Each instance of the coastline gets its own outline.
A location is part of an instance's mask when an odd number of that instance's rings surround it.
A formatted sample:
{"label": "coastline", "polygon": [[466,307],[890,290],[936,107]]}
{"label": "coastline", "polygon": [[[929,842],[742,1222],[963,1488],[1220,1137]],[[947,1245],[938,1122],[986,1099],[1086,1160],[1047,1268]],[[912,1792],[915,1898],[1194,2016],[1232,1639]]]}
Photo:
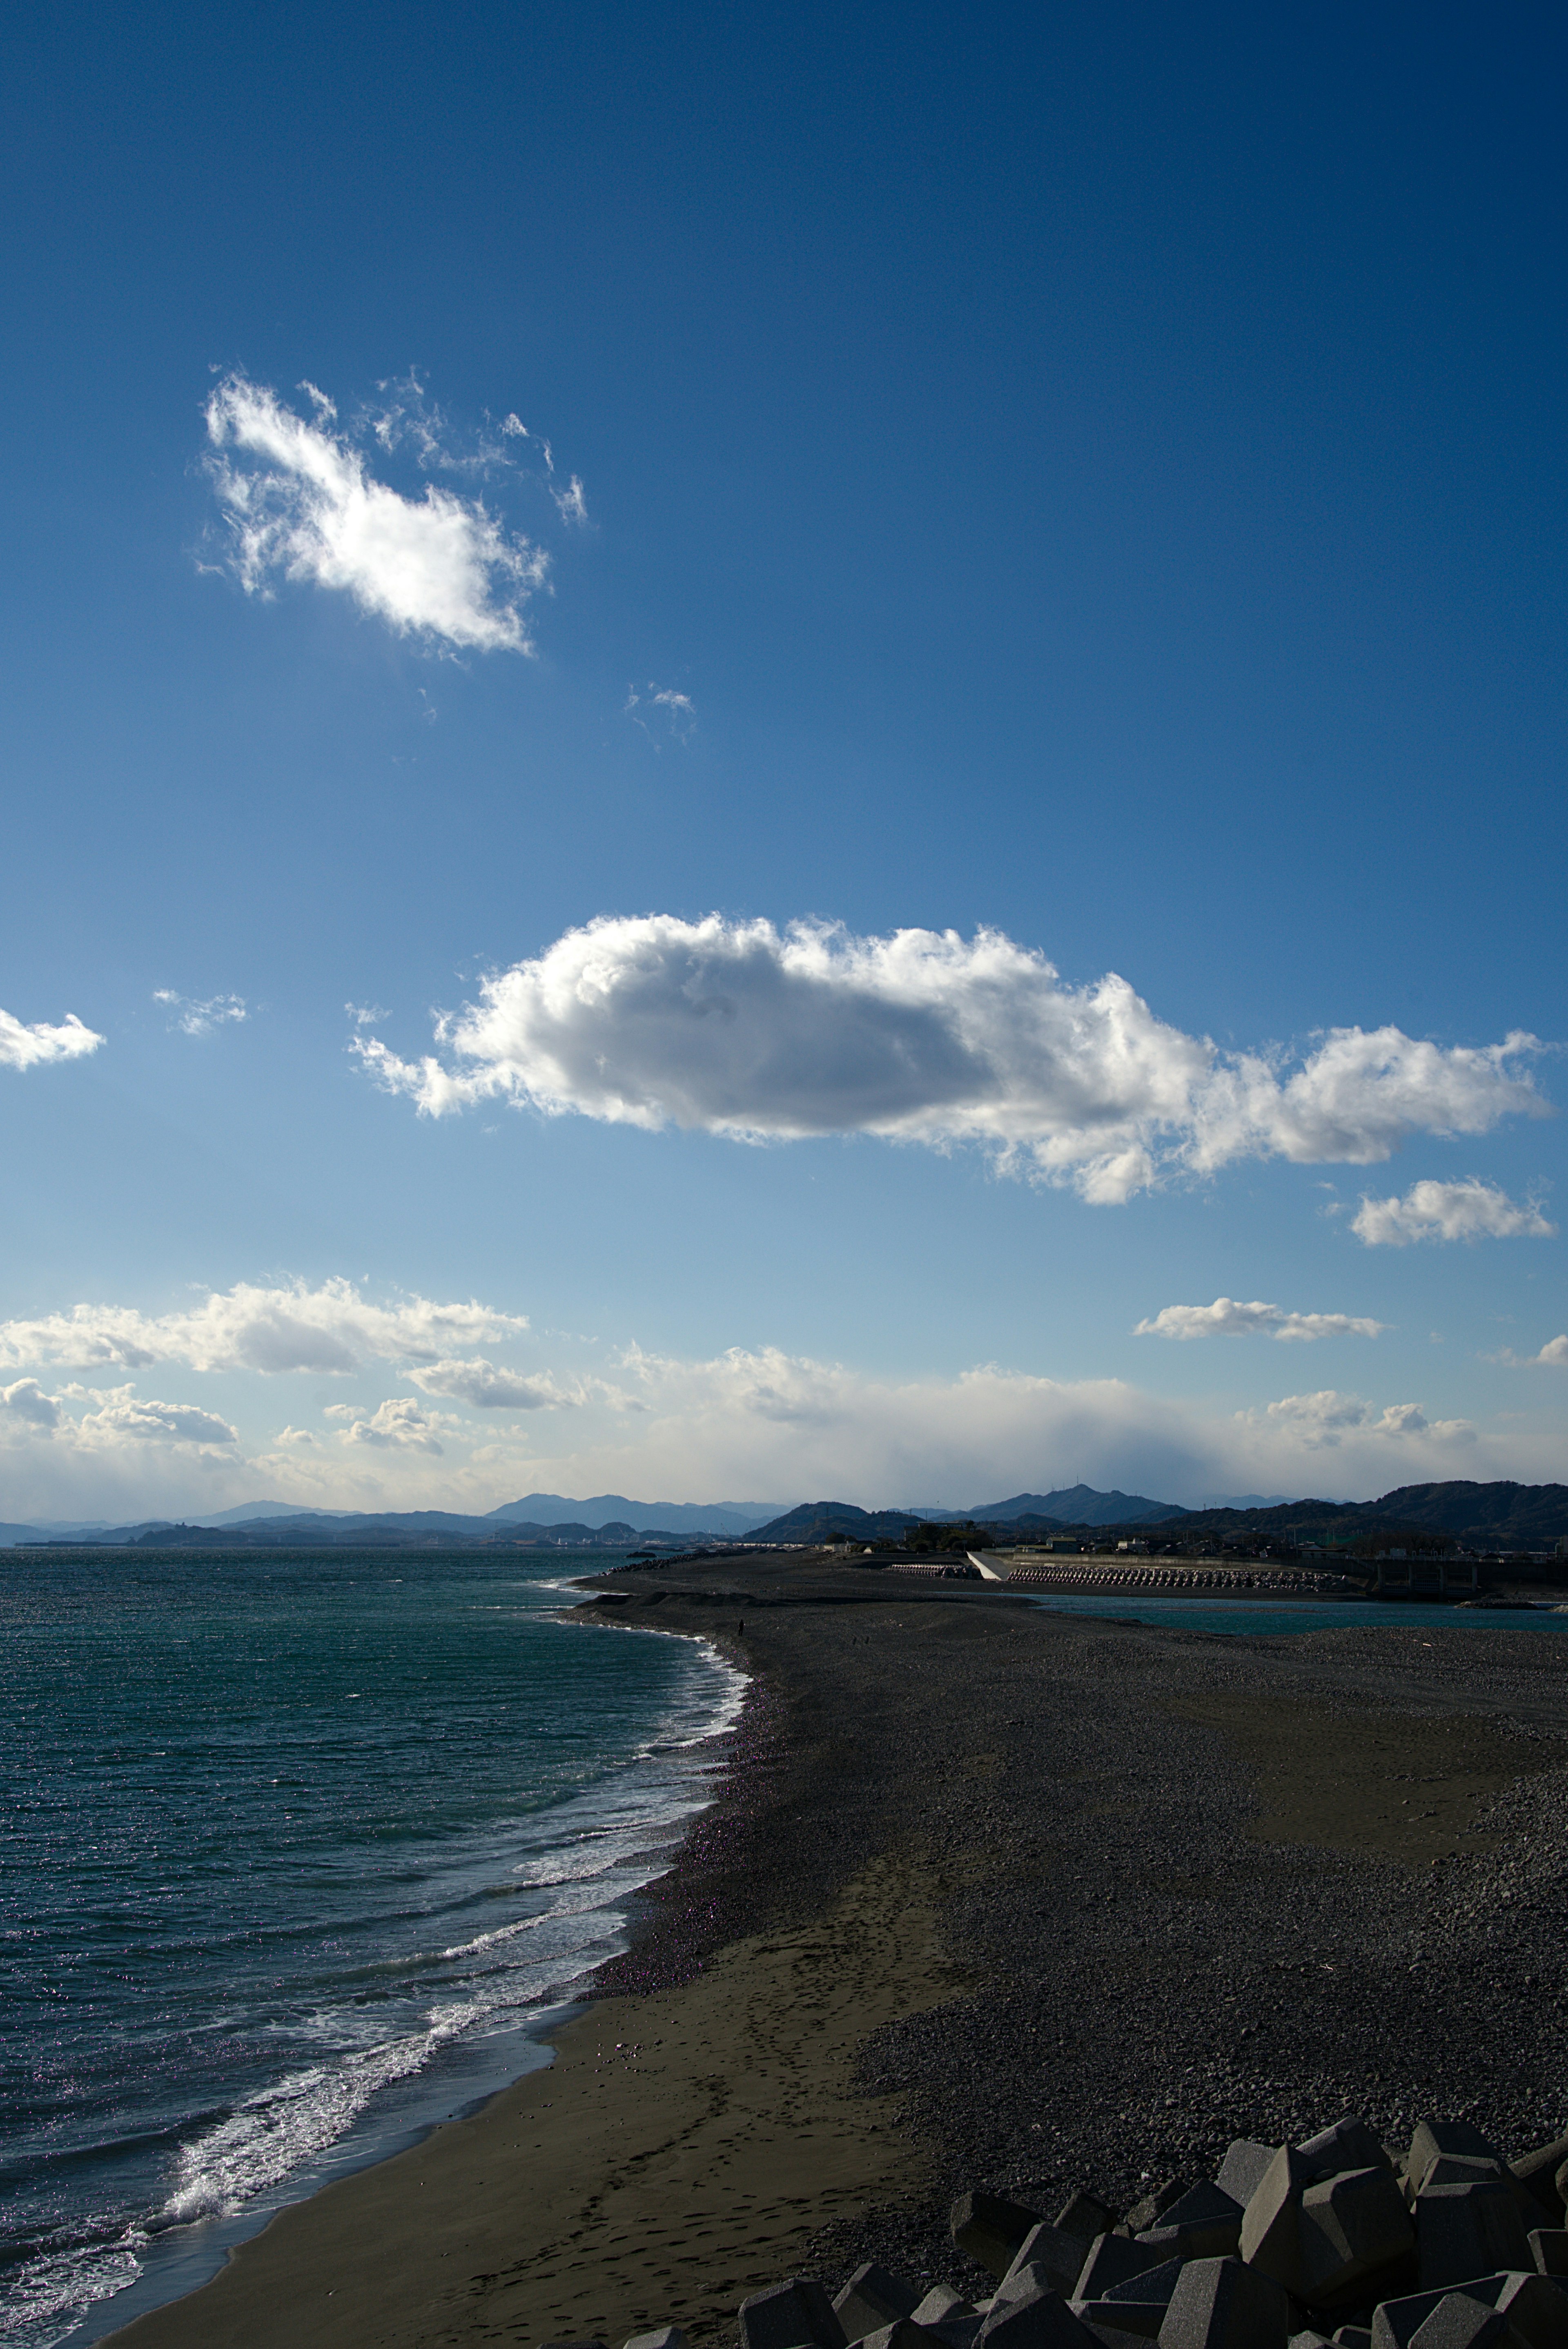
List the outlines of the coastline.
{"label": "coastline", "polygon": [[[1568,2064],[1555,2045],[1555,1866],[1568,1733],[1568,1677],[1553,1641],[1501,1630],[1315,1632],[1254,1640],[1062,1617],[1017,1599],[800,1563],[779,1570],[744,1557],[621,1578],[594,1610],[603,1621],[698,1633],[755,1676],[724,1782],[642,1904],[631,1947],[596,1974],[593,2002],[554,2033],[555,2061],[412,2148],[284,2210],[209,2284],[113,2334],[136,2349],[255,2344],[606,2339],[674,2319],[699,2344],[728,2338],[738,2299],[792,2270],[841,2275],[861,2257],[963,2283],[943,2215],[957,2184],[1127,2192],[1145,2171],[1200,2167],[1233,2134],[1283,2137],[1357,2104],[1389,2128],[1422,2109],[1467,2110],[1514,2144],[1553,2133],[1568,2109]],[[1519,1882],[1522,1848],[1547,1868],[1535,1895]]]}

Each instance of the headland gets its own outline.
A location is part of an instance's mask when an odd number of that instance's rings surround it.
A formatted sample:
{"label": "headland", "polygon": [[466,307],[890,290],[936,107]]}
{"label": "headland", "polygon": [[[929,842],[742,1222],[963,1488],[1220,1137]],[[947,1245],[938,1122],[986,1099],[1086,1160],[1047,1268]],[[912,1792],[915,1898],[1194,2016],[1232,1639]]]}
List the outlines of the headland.
{"label": "headland", "polygon": [[646,1900],[631,1949],[600,1973],[593,2002],[555,2035],[556,2061],[411,2149],[281,2213],[211,2283],[115,2334],[129,2349],[341,2349],[626,2337],[674,2319],[700,2348],[732,2340],[738,2300],[789,2272],[841,2274],[861,2259],[967,2286],[945,2225],[952,2193],[974,2184],[1038,2198],[1079,2183],[1123,2202],[1154,2172],[1202,2172],[1235,2136],[1278,2141],[1354,2108],[1393,2135],[1429,2109],[1465,2114],[1516,2148],[1560,2134],[1568,2116],[1567,1973],[1560,1921],[1568,1863],[1568,1640],[1547,1632],[1404,1627],[1225,1639],[1061,1614],[995,1586],[872,1571],[822,1556],[739,1553],[615,1575],[584,1613],[584,1637],[653,1628],[707,1636],[754,1676],[720,1794]]}

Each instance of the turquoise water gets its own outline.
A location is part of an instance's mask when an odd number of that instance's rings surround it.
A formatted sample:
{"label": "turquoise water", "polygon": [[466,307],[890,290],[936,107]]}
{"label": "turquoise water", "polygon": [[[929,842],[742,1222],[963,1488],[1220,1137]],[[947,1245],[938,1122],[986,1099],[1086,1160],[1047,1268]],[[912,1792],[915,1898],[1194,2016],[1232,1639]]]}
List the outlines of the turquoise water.
{"label": "turquoise water", "polygon": [[189,2282],[192,2244],[214,2264],[225,2239],[334,2170],[372,2156],[540,2060],[537,2028],[568,1985],[624,1942],[628,1907],[707,1794],[711,1734],[733,1718],[744,1682],[699,1643],[665,1635],[585,1629],[550,1619],[575,1598],[561,1578],[591,1564],[448,1555],[152,1557],[116,1550],[84,1556],[0,1552],[0,1693],[7,1732],[0,1762],[0,2336],[14,2349],[95,2335]]}
{"label": "turquoise water", "polygon": [[1039,1594],[1034,1603],[1055,1611],[1134,1620],[1153,1626],[1231,1634],[1281,1634],[1354,1628],[1441,1630],[1500,1628],[1568,1631],[1568,1613],[1546,1608],[1467,1608],[1441,1602],[1188,1598],[1174,1594],[1116,1595]]}

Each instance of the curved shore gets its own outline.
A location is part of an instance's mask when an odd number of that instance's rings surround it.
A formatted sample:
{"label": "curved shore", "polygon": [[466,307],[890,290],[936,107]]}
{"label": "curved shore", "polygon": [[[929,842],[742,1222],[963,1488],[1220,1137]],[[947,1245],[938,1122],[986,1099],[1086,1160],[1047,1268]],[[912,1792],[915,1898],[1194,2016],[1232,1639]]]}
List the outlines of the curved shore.
{"label": "curved shore", "polygon": [[1426,2109],[1466,2110],[1512,2147],[1560,2133],[1568,2103],[1558,1999],[1568,2000],[1559,1920],[1567,1876],[1568,1649],[1526,1631],[1380,1630],[1237,1640],[1069,1617],[975,1586],[910,1583],[825,1562],[736,1557],[621,1577],[595,1619],[705,1632],[742,1660],[755,1680],[722,1791],[650,1896],[632,1950],[602,1972],[597,2001],[555,2036],[556,2061],[413,2148],[279,2214],[211,2282],[111,2336],[138,2349],[610,2340],[674,2318],[700,2344],[727,2337],[742,2296],[800,2267],[835,2273],[873,2255],[914,2275],[965,2280],[943,2225],[948,2196],[966,2182],[1047,2191],[1076,2178],[1125,2198],[1145,2172],[1197,2169],[1233,2134],[1277,2138],[1354,2105],[1391,2133]]}

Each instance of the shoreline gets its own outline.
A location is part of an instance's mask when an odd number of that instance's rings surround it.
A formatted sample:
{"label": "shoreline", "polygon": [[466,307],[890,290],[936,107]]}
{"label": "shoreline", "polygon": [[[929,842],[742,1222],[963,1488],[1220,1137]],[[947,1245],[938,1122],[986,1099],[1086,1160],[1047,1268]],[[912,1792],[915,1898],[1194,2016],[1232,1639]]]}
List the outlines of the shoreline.
{"label": "shoreline", "polygon": [[1419,2107],[1468,2110],[1516,2143],[1553,2134],[1568,2106],[1568,2063],[1554,2047],[1555,2002],[1521,1986],[1562,1972],[1551,1900],[1512,1899],[1501,1934],[1487,1907],[1498,1869],[1552,1844],[1568,1755],[1568,1672],[1532,1632],[1384,1630],[1223,1638],[1050,1612],[1020,1600],[800,1561],[769,1570],[741,1557],[617,1578],[599,1619],[707,1637],[727,1660],[741,1612],[750,1689],[721,1785],[640,1904],[630,1948],[595,1971],[593,2002],[556,2032],[556,2060],[412,2148],[288,2208],[209,2284],[116,2332],[133,2349],[283,2349],[283,2344],[535,2342],[682,2323],[697,2345],[729,2337],[738,2298],[796,2269],[839,2277],[867,2256],[929,2280],[968,2281],[942,2223],[947,2196],[963,2183],[1041,2193],[1078,2181],[1118,2194],[1150,2168],[1192,2169],[1231,2134],[1280,2137],[1358,2104],[1389,2127]]}
{"label": "shoreline", "polygon": [[[120,2289],[80,2309],[58,2342],[93,2349],[139,2322],[188,2300],[222,2274],[234,2255],[285,2211],[423,2144],[443,2127],[475,2117],[498,2095],[552,2064],[554,2039],[593,2000],[599,1971],[623,1952],[613,1950],[562,1977],[501,2031],[459,2035],[436,2050],[433,2060],[394,2087],[397,2109],[380,2113],[374,2103],[338,2138],[304,2158],[297,2168],[232,2211],[160,2227],[132,2242],[140,2270]],[[647,1635],[690,1640],[720,1671],[706,1730],[671,1744],[654,1733],[626,1767],[655,1761],[670,1771],[677,1806],[666,1819],[650,1827],[644,1879],[613,1901],[605,1915],[619,1913],[618,1933],[634,1940],[648,1887],[666,1870],[691,1825],[715,1800],[713,1778],[745,1703],[748,1678],[733,1657],[699,1634],[648,1624]],[[546,1619],[583,1628],[579,1608],[564,1603]],[[692,1789],[693,1801],[679,1800],[681,1786]],[[583,1798],[572,1794],[568,1808]]]}

